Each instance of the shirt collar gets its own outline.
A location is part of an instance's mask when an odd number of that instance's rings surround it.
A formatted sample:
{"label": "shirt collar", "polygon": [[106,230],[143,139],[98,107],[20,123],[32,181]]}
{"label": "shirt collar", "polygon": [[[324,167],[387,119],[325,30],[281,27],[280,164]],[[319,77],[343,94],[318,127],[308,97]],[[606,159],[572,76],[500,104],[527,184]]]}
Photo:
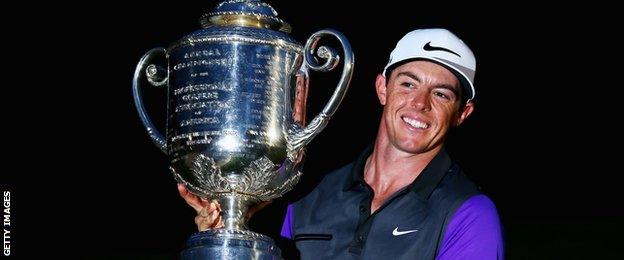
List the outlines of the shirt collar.
{"label": "shirt collar", "polygon": [[[451,159],[444,147],[427,165],[422,172],[412,183],[407,186],[408,189],[414,192],[424,199],[428,199],[435,188],[451,167],[452,163]],[[359,185],[367,185],[363,177],[365,164],[373,149],[373,145],[369,145],[359,156],[354,163],[354,164],[345,184],[343,191],[348,191]]]}
{"label": "shirt collar", "polygon": [[373,150],[373,145],[371,144],[361,153],[355,161],[351,170],[351,171],[347,177],[347,180],[343,189],[345,192],[352,189],[358,185],[362,184],[366,184],[363,175],[365,165],[368,158],[371,154]]}

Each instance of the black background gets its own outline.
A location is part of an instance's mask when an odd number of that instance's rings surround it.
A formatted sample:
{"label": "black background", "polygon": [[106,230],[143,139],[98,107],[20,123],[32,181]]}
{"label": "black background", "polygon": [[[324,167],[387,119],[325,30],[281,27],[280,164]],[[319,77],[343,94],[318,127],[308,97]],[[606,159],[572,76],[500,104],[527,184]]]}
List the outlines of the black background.
{"label": "black background", "polygon": [[[253,229],[277,238],[286,204],[310,189],[327,172],[349,162],[374,139],[382,108],[374,95],[374,80],[387,61],[389,53],[402,35],[416,28],[443,27],[452,30],[472,48],[477,58],[475,113],[449,139],[449,149],[453,157],[496,203],[504,227],[507,259],[588,259],[621,258],[624,254],[620,246],[624,212],[619,179],[619,117],[612,114],[621,110],[618,73],[603,60],[617,62],[612,31],[605,29],[611,18],[599,10],[583,6],[545,7],[538,3],[494,4],[482,8],[466,4],[391,1],[379,2],[344,2],[324,1],[268,1],[293,28],[292,35],[303,43],[312,32],[331,27],[346,34],[355,52],[355,71],[349,92],[327,128],[309,145],[304,178],[295,190],[260,212],[250,221]],[[141,1],[130,3],[84,3],[68,5],[40,6],[22,21],[8,21],[4,24],[33,24],[28,26],[12,26],[5,50],[12,63],[6,77],[17,80],[6,88],[6,142],[11,144],[1,187],[12,191],[13,213],[13,255],[43,254],[67,257],[129,259],[175,259],[194,230],[194,212],[179,196],[165,156],[151,143],[135,111],[131,93],[131,76],[140,57],[152,47],[166,46],[199,28],[198,18],[217,4],[211,1],[156,3]],[[338,75],[312,74],[308,111],[311,116],[320,110],[333,90]],[[151,88],[145,90],[145,100],[154,121],[164,130],[166,90]],[[280,240],[282,249],[290,254],[290,246]],[[600,19],[587,19],[586,14],[599,15]]]}

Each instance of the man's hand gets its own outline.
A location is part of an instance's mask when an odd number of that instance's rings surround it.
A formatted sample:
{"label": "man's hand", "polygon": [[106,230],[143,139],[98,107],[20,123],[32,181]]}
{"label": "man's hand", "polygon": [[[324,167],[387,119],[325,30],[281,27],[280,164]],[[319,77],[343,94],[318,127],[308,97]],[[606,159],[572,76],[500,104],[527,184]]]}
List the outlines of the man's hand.
{"label": "man's hand", "polygon": [[187,188],[182,184],[178,184],[178,190],[181,196],[192,208],[196,210],[197,214],[195,221],[199,231],[203,231],[214,228],[220,228],[224,227],[224,224],[219,213],[220,213],[221,209],[219,204],[216,200],[209,201],[205,199],[199,197],[189,192]]}

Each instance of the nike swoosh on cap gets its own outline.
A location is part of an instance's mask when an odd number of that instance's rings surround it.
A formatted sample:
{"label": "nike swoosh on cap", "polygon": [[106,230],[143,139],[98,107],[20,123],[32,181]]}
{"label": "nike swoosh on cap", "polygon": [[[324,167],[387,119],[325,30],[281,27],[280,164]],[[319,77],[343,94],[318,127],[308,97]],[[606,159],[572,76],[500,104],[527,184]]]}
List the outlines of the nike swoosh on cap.
{"label": "nike swoosh on cap", "polygon": [[397,227],[392,231],[392,235],[394,236],[398,236],[410,233],[416,232],[418,231],[417,229],[413,230],[399,231],[398,232],[398,227]]}
{"label": "nike swoosh on cap", "polygon": [[423,47],[424,50],[429,51],[443,51],[448,52],[457,56],[461,58],[461,56],[457,53],[451,50],[441,47],[435,46],[431,46],[430,43],[432,42],[427,42]]}

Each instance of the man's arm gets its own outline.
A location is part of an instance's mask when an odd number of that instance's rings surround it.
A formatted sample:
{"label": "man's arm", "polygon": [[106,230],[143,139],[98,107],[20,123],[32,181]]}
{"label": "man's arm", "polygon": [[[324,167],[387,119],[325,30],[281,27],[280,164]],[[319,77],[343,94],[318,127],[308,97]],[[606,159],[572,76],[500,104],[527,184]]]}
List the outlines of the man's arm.
{"label": "man's arm", "polygon": [[435,259],[440,260],[463,259],[469,260],[476,259],[482,260],[499,259],[503,259],[503,242],[499,217],[494,204],[486,195],[477,195],[468,199],[457,209],[447,227],[444,236],[438,255]]}

